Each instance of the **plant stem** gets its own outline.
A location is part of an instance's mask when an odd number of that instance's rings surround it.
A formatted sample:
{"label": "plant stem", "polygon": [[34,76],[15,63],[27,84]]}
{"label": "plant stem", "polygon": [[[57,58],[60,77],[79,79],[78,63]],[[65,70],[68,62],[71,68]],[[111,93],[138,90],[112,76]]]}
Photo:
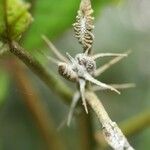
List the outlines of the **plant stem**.
{"label": "plant stem", "polygon": [[[143,130],[150,126],[150,113],[149,111],[145,111],[141,113],[136,115],[137,116],[135,116],[120,123],[119,124],[119,125],[125,136],[129,137],[133,136]],[[102,132],[99,132],[95,134],[95,138],[97,142],[101,147],[106,148],[108,146],[106,142],[107,141],[104,141]]]}
{"label": "plant stem", "polygon": [[30,0],[31,5],[31,9],[30,10],[32,14],[34,11],[37,0]]}
{"label": "plant stem", "polygon": [[[38,94],[39,93],[31,84],[31,82],[27,74],[23,68],[17,61],[13,67],[14,77],[19,87],[19,88],[22,92],[27,94],[22,94],[24,102],[30,111],[38,127],[41,134],[45,140],[48,149],[51,150],[65,150],[64,145],[60,139],[53,122],[52,117],[48,113],[46,110],[45,106],[44,106],[40,97]],[[29,94],[30,93],[32,94]]]}
{"label": "plant stem", "polygon": [[10,44],[9,42],[10,51],[15,55],[22,61],[37,75],[51,90],[56,93],[67,103],[69,103],[71,101],[73,93],[72,92],[56,75],[51,72],[49,72],[34,58],[17,43],[15,42],[11,42]]}
{"label": "plant stem", "polygon": [[112,122],[105,109],[101,102],[98,98],[93,92],[89,91],[87,92],[86,93],[86,98],[88,103],[97,116],[99,120],[99,121],[102,125],[103,132],[105,139],[110,146],[115,150],[134,150],[128,142],[126,138],[115,122]]}

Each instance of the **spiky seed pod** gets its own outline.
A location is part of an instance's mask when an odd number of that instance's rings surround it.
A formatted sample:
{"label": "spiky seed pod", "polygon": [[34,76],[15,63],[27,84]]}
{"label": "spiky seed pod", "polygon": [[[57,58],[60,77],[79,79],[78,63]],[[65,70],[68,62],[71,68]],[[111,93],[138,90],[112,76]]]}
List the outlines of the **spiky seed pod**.
{"label": "spiky seed pod", "polygon": [[94,29],[93,20],[94,22],[94,17],[92,17],[93,9],[91,8],[91,4],[90,0],[82,0],[80,6],[80,7],[78,11],[78,15],[76,17],[76,21],[73,25],[75,33],[75,36],[78,40],[80,44],[82,44],[84,51],[88,50],[92,50],[91,49],[93,42],[94,36],[92,32],[92,29]]}

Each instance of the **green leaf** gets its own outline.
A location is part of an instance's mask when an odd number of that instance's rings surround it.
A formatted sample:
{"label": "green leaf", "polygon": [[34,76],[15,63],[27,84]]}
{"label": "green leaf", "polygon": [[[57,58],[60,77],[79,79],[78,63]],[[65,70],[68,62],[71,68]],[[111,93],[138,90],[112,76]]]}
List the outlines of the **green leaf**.
{"label": "green leaf", "polygon": [[5,100],[7,95],[8,95],[9,81],[9,77],[7,73],[6,72],[2,72],[1,70],[0,75],[0,107],[4,102]]}
{"label": "green leaf", "polygon": [[34,21],[31,28],[30,29],[29,34],[27,34],[27,37],[25,41],[25,46],[28,48],[38,48],[41,43],[42,43],[41,36],[43,34],[45,34],[52,39],[53,38],[59,35],[66,29],[70,27],[75,17],[76,12],[78,8],[80,0],[52,0],[44,1],[38,0],[40,1],[36,1],[34,8]]}
{"label": "green leaf", "polygon": [[26,3],[21,0],[0,0],[0,39],[3,40],[8,36],[12,39],[14,40],[19,38],[22,34],[27,28],[30,23],[31,23],[32,19],[32,18],[29,12],[28,13],[29,6],[30,5]]}
{"label": "green leaf", "polygon": [[[26,37],[25,42],[25,47],[30,49],[33,48],[39,48],[43,42],[41,39],[41,35],[44,34],[45,34],[51,39],[56,37],[62,33],[68,28],[70,28],[72,27],[72,23],[75,21],[75,17],[77,13],[78,7],[79,9],[80,0],[50,0],[46,1],[38,0],[40,1],[35,1],[34,4],[35,6],[33,7],[34,15],[34,21],[31,27],[29,32]],[[105,5],[119,1],[120,0],[92,0],[92,5],[95,12],[97,15],[97,11],[102,9]]]}

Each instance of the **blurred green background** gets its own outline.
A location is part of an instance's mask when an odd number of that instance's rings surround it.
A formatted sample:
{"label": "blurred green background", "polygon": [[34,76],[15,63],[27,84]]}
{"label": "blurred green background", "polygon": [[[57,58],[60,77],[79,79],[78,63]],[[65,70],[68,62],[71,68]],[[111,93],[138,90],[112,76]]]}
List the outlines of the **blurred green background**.
{"label": "blurred green background", "polygon": [[[105,83],[123,83],[132,82],[136,84],[135,88],[122,91],[122,95],[117,95],[111,92],[99,92],[97,93],[106,108],[112,119],[117,122],[120,122],[147,110],[150,108],[150,8],[149,10],[150,0],[127,0],[123,1],[115,0],[92,0],[95,18],[95,29],[94,31],[95,39],[93,48],[95,52],[124,52],[131,48],[132,53],[122,61],[114,66],[98,78]],[[20,87],[18,77],[15,73],[15,69],[12,69],[12,56],[0,57],[0,150],[46,150],[45,142],[43,136],[42,136],[32,113],[25,103],[23,99],[28,95],[32,96],[33,93],[23,91]],[[29,29],[22,37],[21,43],[30,53],[36,57],[49,69],[57,73],[57,68],[52,64],[39,55],[39,49],[48,52],[48,50],[40,36],[45,34],[52,40],[55,45],[62,53],[69,52],[73,56],[77,53],[82,51],[81,46],[73,36],[72,24],[75,20],[76,12],[77,12],[80,0],[61,0],[57,1],[49,0],[40,1],[32,0],[27,1],[32,3],[31,10],[34,20]],[[57,128],[66,117],[70,107],[63,103],[59,97],[52,92],[28,69],[21,64],[25,72],[31,80],[31,84],[42,99],[42,103],[53,122]],[[76,119],[74,119],[70,127],[64,126],[58,131],[68,149],[76,150],[80,149],[80,130]],[[150,128],[146,128],[137,134],[128,139],[136,150],[150,150]],[[93,120],[94,132],[100,131],[99,123],[92,113]],[[108,60],[104,59],[97,62],[98,67]],[[67,81],[64,81],[74,90],[75,86]]]}

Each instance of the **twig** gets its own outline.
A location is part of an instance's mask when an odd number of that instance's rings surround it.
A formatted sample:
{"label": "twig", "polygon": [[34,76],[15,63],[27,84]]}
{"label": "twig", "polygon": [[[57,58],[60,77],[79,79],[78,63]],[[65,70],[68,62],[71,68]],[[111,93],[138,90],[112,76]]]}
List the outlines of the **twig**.
{"label": "twig", "polygon": [[49,48],[55,55],[59,60],[64,62],[68,62],[68,61],[64,55],[63,57],[63,53],[62,55],[59,51],[47,37],[43,35],[42,38],[48,46]]}
{"label": "twig", "polygon": [[96,114],[99,120],[102,125],[103,131],[104,136],[108,144],[115,150],[134,150],[130,145],[127,140],[126,138],[115,122],[112,122],[107,113],[104,107],[101,102],[96,95],[92,92],[88,91],[87,93],[86,91],[86,97],[87,101],[93,110]]}
{"label": "twig", "polygon": [[[13,67],[14,77],[19,87],[20,91],[24,92],[22,93],[23,99],[25,103],[30,111],[36,123],[36,124],[39,128],[44,139],[47,144],[48,149],[59,150],[65,150],[64,145],[60,139],[53,122],[52,117],[48,113],[45,108],[39,95],[37,94],[40,92],[35,91],[35,90],[31,84],[31,82],[28,77],[28,76],[22,67],[18,64],[20,63],[16,63]],[[27,94],[24,94],[25,93]]]}
{"label": "twig", "polygon": [[[141,131],[147,128],[148,127],[150,127],[150,113],[149,111],[145,111],[141,113],[136,115],[137,116],[135,116],[120,123],[119,124],[119,125],[125,136],[129,137],[134,136],[134,135],[139,133]],[[103,139],[102,132],[100,132],[102,131],[98,132],[95,134],[95,138],[97,142],[100,146],[104,147],[104,148],[108,146],[106,142]]]}
{"label": "twig", "polygon": [[20,46],[15,42],[11,42],[13,43],[9,43],[10,51],[15,55],[22,61],[37,75],[51,90],[55,92],[67,103],[69,103],[71,101],[73,93],[72,92],[60,79],[56,75],[49,71],[49,72],[34,58],[26,51]]}
{"label": "twig", "polygon": [[91,57],[95,60],[102,57],[111,57],[109,56],[114,57],[112,56],[119,57],[117,56],[121,57],[119,56],[126,57],[127,55],[128,54],[116,53],[99,53],[94,55]]}

